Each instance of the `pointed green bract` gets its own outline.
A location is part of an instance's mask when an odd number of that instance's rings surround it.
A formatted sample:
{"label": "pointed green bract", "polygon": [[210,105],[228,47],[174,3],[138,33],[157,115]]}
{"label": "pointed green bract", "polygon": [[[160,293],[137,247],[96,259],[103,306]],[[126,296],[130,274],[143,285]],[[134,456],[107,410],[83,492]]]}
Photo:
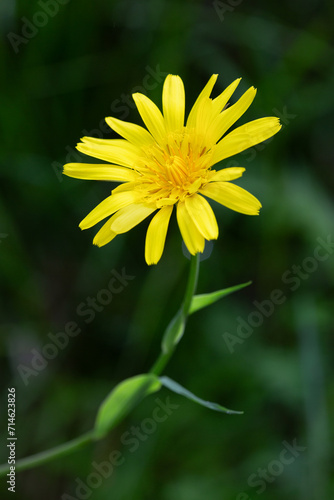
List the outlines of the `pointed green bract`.
{"label": "pointed green bract", "polygon": [[117,385],[105,399],[99,408],[95,424],[94,435],[94,439],[101,439],[139,403],[143,399],[148,395],[161,389],[161,383],[155,375],[151,374],[143,374],[129,378]]}
{"label": "pointed green bract", "polygon": [[252,282],[250,281],[245,283],[214,292],[205,294],[197,295],[193,297],[190,308],[189,314],[191,314],[214,303],[222,298],[243,288],[250,285]]}
{"label": "pointed green bract", "polygon": [[216,403],[206,401],[198,397],[183,387],[179,384],[168,377],[160,377],[160,381],[162,385],[174,392],[181,395],[194,402],[210,409],[220,412],[230,414],[243,414],[243,411],[237,411],[231,410]]}
{"label": "pointed green bract", "polygon": [[182,310],[179,310],[169,324],[165,332],[162,342],[162,352],[167,353],[171,351],[175,345],[179,342],[183,335],[186,321]]}

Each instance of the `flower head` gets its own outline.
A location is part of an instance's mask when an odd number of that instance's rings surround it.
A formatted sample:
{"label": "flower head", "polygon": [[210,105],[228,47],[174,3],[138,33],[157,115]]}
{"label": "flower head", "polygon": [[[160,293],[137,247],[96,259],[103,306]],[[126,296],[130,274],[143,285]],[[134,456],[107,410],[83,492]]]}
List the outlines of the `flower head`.
{"label": "flower head", "polygon": [[145,257],[148,264],[157,264],[162,254],[171,215],[175,204],[178,225],[183,239],[189,251],[193,255],[204,250],[205,240],[218,239],[217,221],[207,198],[214,200],[234,211],[250,215],[258,215],[261,204],[255,197],[240,187],[229,182],[241,176],[245,169],[241,167],[224,168],[217,171],[212,167],[221,161],[269,138],[282,128],[277,117],[260,118],[237,128],[228,134],[224,135],[248,108],[255,97],[256,89],[249,88],[233,106],[225,107],[241,79],[236,80],[213,100],[210,95],[218,75],[213,75],[198,97],[190,112],[185,125],[185,95],[183,83],[179,76],[167,75],[163,87],[163,114],[146,95],[138,93],[132,95],[146,128],[109,117],[105,122],[124,139],[98,139],[84,136],[76,148],[81,152],[107,162],[102,164],[69,163],[64,166],[64,174],[74,178],[122,182],[119,186],[112,190],[111,195],[94,208],[80,223],[80,229],[86,229],[108,217],[108,219],[95,236],[93,243],[99,246],[105,245],[118,235],[128,231],[155,212],[147,231],[145,249]]}

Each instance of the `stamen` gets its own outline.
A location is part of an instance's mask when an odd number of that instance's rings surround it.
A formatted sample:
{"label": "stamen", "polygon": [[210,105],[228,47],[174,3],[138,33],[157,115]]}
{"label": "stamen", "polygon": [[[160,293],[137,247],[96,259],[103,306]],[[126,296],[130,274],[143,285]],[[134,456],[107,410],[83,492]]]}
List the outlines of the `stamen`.
{"label": "stamen", "polygon": [[157,202],[163,198],[172,200],[183,199],[197,191],[207,180],[207,172],[209,171],[210,159],[212,151],[207,149],[203,144],[201,138],[196,135],[194,131],[186,131],[186,128],[179,131],[171,133],[166,138],[166,143],[164,147],[156,145],[145,148],[142,163],[144,165],[139,167],[142,175],[142,183],[151,186],[147,191],[152,198],[152,202]]}

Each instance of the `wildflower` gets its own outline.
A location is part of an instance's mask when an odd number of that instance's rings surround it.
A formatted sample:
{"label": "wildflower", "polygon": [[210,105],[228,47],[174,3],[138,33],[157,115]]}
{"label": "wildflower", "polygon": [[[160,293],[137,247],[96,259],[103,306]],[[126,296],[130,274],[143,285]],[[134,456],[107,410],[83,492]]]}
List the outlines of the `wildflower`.
{"label": "wildflower", "polygon": [[183,239],[189,251],[193,255],[204,250],[205,240],[218,239],[218,224],[207,197],[235,211],[249,215],[258,215],[261,204],[255,197],[240,187],[230,182],[240,177],[245,169],[241,167],[224,168],[217,171],[212,167],[225,159],[269,138],[282,128],[277,117],[260,118],[245,124],[225,135],[230,128],[250,106],[256,94],[255,87],[249,88],[233,106],[225,107],[240,81],[236,80],[217,97],[211,100],[210,95],[218,75],[213,75],[198,97],[190,112],[185,125],[185,94],[182,80],[179,76],[167,75],[163,87],[163,114],[146,95],[138,93],[132,95],[146,128],[111,117],[105,118],[108,125],[124,139],[100,139],[83,137],[76,148],[82,153],[103,160],[106,164],[69,163],[64,166],[64,174],[73,178],[122,182],[119,186],[112,190],[111,195],[104,200],[85,217],[80,224],[80,229],[87,229],[108,217],[108,219],[95,236],[93,243],[99,246],[105,245],[118,235],[128,231],[155,212],[146,234],[145,257],[147,264],[156,264],[162,255],[171,214],[175,205],[178,225]]}

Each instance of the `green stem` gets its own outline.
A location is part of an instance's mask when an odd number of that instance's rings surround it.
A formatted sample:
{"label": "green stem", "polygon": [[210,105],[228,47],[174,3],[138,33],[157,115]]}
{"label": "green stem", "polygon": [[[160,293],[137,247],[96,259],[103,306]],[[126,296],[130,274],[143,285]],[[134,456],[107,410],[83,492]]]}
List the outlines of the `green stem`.
{"label": "green stem", "polygon": [[196,290],[198,278],[199,270],[200,257],[200,253],[195,254],[197,255],[191,257],[190,273],[189,276],[186,290],[185,295],[182,306],[182,312],[185,317],[189,316],[188,315],[192,300]]}
{"label": "green stem", "polygon": [[170,358],[173,353],[172,349],[171,351],[167,352],[168,353],[161,352],[158,358],[152,367],[149,373],[157,375],[160,375],[163,370],[168,362]]}
{"label": "green stem", "polygon": [[[16,471],[24,470],[44,464],[49,461],[67,455],[80,449],[94,440],[94,431],[92,430],[85,434],[68,442],[48,450],[17,461],[14,467]],[[181,317],[184,322],[186,321],[197,284],[199,269],[200,254],[199,253],[192,257],[191,260],[189,276],[184,298],[181,307],[176,316]],[[162,352],[150,371],[153,374],[159,375],[166,365],[174,351],[177,343],[167,352]],[[7,474],[9,471],[9,465],[5,464],[0,467],[0,476]]]}
{"label": "green stem", "polygon": [[[194,293],[195,293],[197,285],[199,270],[200,255],[198,252],[196,255],[191,257],[189,276],[184,298],[180,309],[176,316],[181,315],[184,321],[186,321],[189,311]],[[175,349],[176,345],[174,345],[173,349],[171,349],[167,352],[161,352],[160,355],[149,372],[156,375],[160,375],[163,370],[171,357]]]}
{"label": "green stem", "polygon": [[[93,431],[89,431],[89,432],[79,437],[61,445],[55,447],[49,450],[42,452],[36,454],[22,459],[17,461],[15,465],[15,471],[24,470],[43,464],[56,458],[62,457],[82,448],[84,446],[93,441]],[[0,475],[3,475],[9,472],[9,465],[5,464],[0,467]]]}

